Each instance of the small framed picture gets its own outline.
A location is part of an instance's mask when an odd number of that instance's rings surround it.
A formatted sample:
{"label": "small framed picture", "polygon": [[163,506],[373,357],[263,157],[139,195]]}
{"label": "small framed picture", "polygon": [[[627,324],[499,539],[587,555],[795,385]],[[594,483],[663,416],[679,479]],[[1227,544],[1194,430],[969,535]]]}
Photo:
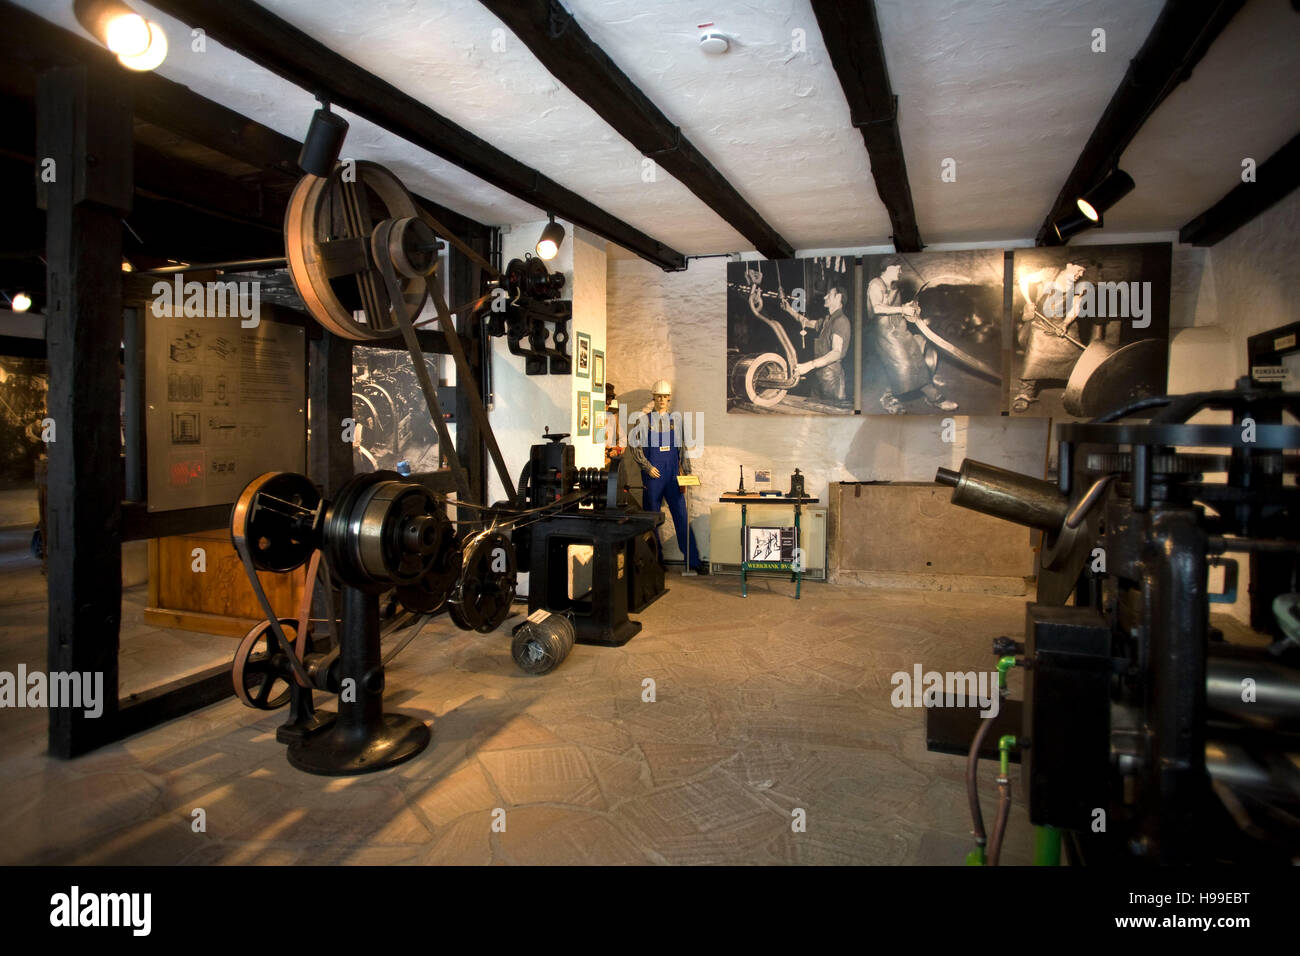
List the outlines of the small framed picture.
{"label": "small framed picture", "polygon": [[599,350],[593,350],[592,380],[593,390],[603,388],[605,384],[605,356],[603,351]]}
{"label": "small framed picture", "polygon": [[591,393],[582,391],[578,396],[578,413],[577,436],[590,436],[592,428],[592,410]]}
{"label": "small framed picture", "polygon": [[[592,397],[592,438],[594,444],[601,445],[606,444],[606,410],[604,401],[600,398]],[[596,353],[598,357],[601,353]]]}
{"label": "small framed picture", "polygon": [[579,332],[578,336],[577,363],[576,376],[582,378],[589,378],[591,374],[591,339],[589,334]]}

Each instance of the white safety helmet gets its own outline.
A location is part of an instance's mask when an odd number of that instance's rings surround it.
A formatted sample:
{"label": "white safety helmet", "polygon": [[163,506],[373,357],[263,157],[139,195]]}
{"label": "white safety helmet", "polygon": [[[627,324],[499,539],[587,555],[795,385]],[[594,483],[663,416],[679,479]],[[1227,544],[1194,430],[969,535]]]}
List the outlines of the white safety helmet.
{"label": "white safety helmet", "polygon": [[661,379],[654,384],[651,390],[653,395],[671,395],[672,391],[671,384],[666,380]]}

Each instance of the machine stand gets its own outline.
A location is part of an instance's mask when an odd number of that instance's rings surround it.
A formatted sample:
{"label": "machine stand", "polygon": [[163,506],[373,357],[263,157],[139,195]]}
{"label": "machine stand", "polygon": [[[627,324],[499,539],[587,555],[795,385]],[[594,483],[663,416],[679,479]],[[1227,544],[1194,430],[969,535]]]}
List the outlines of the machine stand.
{"label": "machine stand", "polygon": [[408,760],[423,751],[431,739],[430,729],[424,722],[409,716],[383,712],[384,673],[381,662],[378,597],[346,585],[343,589],[343,622],[340,659],[340,677],[342,685],[337,718],[329,731],[300,737],[289,744],[288,757],[291,766],[307,772],[332,776],[354,775],[382,770]]}

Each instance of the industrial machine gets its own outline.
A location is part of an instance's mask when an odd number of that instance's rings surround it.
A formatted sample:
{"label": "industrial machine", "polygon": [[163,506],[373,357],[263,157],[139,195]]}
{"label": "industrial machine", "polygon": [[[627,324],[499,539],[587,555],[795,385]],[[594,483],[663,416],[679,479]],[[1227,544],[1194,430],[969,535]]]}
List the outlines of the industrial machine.
{"label": "industrial machine", "polygon": [[543,260],[530,256],[523,259],[512,259],[502,274],[487,326],[489,334],[495,337],[506,336],[510,353],[525,357],[525,371],[527,375],[554,374],[569,374],[572,368],[567,346],[569,339],[568,327],[572,316],[572,302],[558,299],[566,280],[562,273],[550,273]]}
{"label": "industrial machine", "polygon": [[[239,699],[255,709],[291,708],[277,735],[295,768],[325,775],[359,774],[387,768],[417,755],[430,741],[429,725],[413,717],[383,711],[384,668],[432,614],[445,610],[459,628],[491,634],[511,615],[520,568],[531,571],[530,626],[517,632],[513,652],[524,671],[541,674],[555,667],[577,640],[621,645],[640,629],[626,617],[664,593],[663,574],[655,557],[654,533],[663,516],[646,514],[620,485],[619,469],[575,469],[573,447],[554,434],[533,449],[517,490],[506,467],[436,273],[439,238],[463,246],[412,200],[396,176],[371,162],[302,178],[291,197],[285,223],[287,264],[307,311],[330,332],[358,342],[402,337],[410,362],[374,368],[354,385],[354,414],[372,443],[363,457],[371,467],[325,496],[306,475],[267,473],[248,483],[231,512],[231,538],[266,617],[247,634],[236,652],[232,676]],[[567,372],[567,303],[552,302],[564,284],[537,259],[513,260],[502,275],[466,250],[492,276],[490,292],[456,310],[471,312],[505,299],[499,333],[509,335],[511,351]],[[473,499],[414,322],[430,300],[479,432],[508,497],[492,506]],[[432,477],[383,469],[421,428],[433,432],[456,487],[456,498],[434,490]],[[295,618],[279,618],[268,600],[258,573],[289,573],[307,565],[303,602]],[[338,694],[338,714],[315,710],[313,692]],[[585,577],[568,574],[571,553],[586,546]],[[386,654],[381,643],[386,632],[403,634]],[[381,625],[381,605],[405,609]],[[411,401],[411,377],[423,399],[423,410]],[[318,591],[326,610],[312,616],[313,595]]]}
{"label": "industrial machine", "polygon": [[[1297,627],[1300,502],[1296,485],[1300,429],[1282,418],[1300,412],[1300,395],[1251,386],[1244,378],[1235,390],[1141,399],[1090,422],[1059,425],[1059,480],[1046,482],[966,459],[959,471],[940,469],[935,481],[953,488],[952,502],[1042,531],[1037,600],[1027,606],[1024,637],[995,639],[999,673],[1025,668],[1024,702],[1005,700],[998,717],[982,720],[971,711],[927,710],[929,749],[966,754],[977,847],[972,862],[997,862],[1010,804],[1009,762],[1019,759],[1028,807],[1046,861],[1062,835],[1071,860],[1078,863],[1248,861],[1293,861],[1300,856],[1300,641]],[[1210,607],[1236,599],[1237,561],[1249,558],[1253,616],[1273,637],[1231,641],[1211,625]],[[986,840],[975,782],[979,758],[1000,757],[1000,805],[992,836]],[[1191,424],[1191,418],[1205,412],[1230,413],[1232,424]],[[1224,591],[1210,592],[1210,568],[1223,567]]]}
{"label": "industrial machine", "polygon": [[520,476],[517,509],[535,509],[551,503],[569,502],[570,506],[555,510],[517,526],[513,538],[522,567],[530,572],[529,611],[570,612],[578,643],[619,646],[629,641],[642,627],[627,616],[642,611],[666,592],[655,540],[664,514],[644,512],[636,495],[628,491],[619,458],[608,469],[576,468],[574,447],[563,442],[567,434],[545,434],[545,442],[532,446],[529,462]]}

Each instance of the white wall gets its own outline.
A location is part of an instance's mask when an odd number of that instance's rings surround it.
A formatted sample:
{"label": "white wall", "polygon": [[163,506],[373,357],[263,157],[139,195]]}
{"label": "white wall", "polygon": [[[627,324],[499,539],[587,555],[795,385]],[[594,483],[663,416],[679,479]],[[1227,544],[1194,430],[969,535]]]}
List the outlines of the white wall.
{"label": "white wall", "polygon": [[[795,466],[805,472],[808,492],[826,502],[832,482],[883,480],[931,482],[938,467],[958,467],[965,456],[1029,474],[1042,475],[1049,445],[1046,420],[956,416],[956,442],[940,440],[941,416],[867,416],[835,417],[726,414],[726,258],[694,259],[685,272],[667,273],[639,258],[608,259],[608,373],[617,388],[621,402],[634,411],[648,401],[650,384],[663,377],[674,384],[674,410],[703,414],[703,452],[694,462],[703,485],[689,492],[693,531],[704,555],[709,554],[708,512],[720,494],[737,487],[740,465],[771,464],[776,482],[784,488]],[[1216,326],[1220,319],[1207,250],[1174,246],[1171,300],[1171,391],[1230,387],[1236,375],[1229,352],[1236,333]],[[1172,240],[1170,235],[1104,237],[1106,243]],[[879,249],[834,250],[853,256]],[[669,557],[681,555],[674,542],[666,549]],[[964,246],[1007,247],[1006,242]]]}
{"label": "white wall", "polygon": [[[581,331],[591,335],[593,349],[606,350],[606,270],[604,241],[564,222],[566,236],[555,259],[547,264],[552,272],[564,272],[566,282],[561,298],[574,302],[569,349],[575,358],[574,371],[566,375],[526,375],[524,357],[511,354],[505,337],[493,338],[493,406],[489,413],[492,426],[513,481],[517,481],[532,445],[541,442],[545,427],[553,433],[570,432],[578,467],[597,467],[603,465],[603,447],[577,437],[577,392],[591,389],[590,379],[576,378],[577,333]],[[503,264],[534,252],[536,242],[546,220],[513,225],[502,236]],[[489,502],[501,500],[506,494],[489,459]]]}

